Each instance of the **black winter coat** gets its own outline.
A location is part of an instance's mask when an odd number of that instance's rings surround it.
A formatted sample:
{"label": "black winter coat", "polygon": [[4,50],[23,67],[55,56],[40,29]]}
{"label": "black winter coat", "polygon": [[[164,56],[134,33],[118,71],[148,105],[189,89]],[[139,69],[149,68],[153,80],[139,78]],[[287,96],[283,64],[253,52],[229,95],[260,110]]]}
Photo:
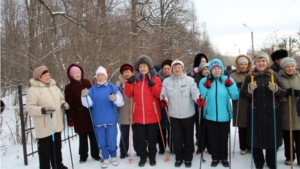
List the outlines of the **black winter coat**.
{"label": "black winter coat", "polygon": [[[257,84],[257,88],[252,92],[254,92],[253,121],[254,126],[253,133],[254,131],[253,146],[254,148],[265,149],[274,149],[274,121],[273,98],[273,93],[268,87],[270,81],[271,83],[271,75],[274,74],[274,82],[277,83],[279,89],[275,94],[275,103],[276,125],[276,133],[277,147],[282,146],[281,123],[281,117],[278,100],[286,95],[286,90],[284,85],[282,81],[276,72],[274,72],[271,68],[267,68],[266,72],[262,74],[255,69],[252,73],[254,80]],[[249,101],[248,107],[247,120],[247,127],[248,131],[247,134],[247,144],[251,146],[251,137],[252,107],[251,105],[252,101],[252,94],[248,94],[248,85],[251,81],[251,75],[247,75],[245,79],[244,84],[242,90],[242,98]]]}

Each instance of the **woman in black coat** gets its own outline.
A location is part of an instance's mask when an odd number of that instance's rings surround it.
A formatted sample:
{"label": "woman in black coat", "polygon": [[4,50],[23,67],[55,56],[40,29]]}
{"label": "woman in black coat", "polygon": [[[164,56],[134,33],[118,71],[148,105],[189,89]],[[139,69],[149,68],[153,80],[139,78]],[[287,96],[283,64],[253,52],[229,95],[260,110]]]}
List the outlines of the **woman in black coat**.
{"label": "woman in black coat", "polygon": [[[253,61],[255,68],[251,74],[246,76],[244,83],[242,91],[242,98],[249,101],[247,123],[248,134],[247,137],[247,144],[251,146],[251,142],[253,145],[253,152],[251,152],[253,156],[255,165],[257,169],[263,168],[265,161],[263,153],[263,149],[266,149],[266,162],[269,168],[276,168],[276,160],[275,153],[277,153],[277,148],[281,146],[282,145],[281,124],[281,115],[279,110],[279,106],[278,99],[284,97],[286,94],[286,90],[283,83],[279,77],[278,74],[268,67],[269,60],[269,56],[264,52],[256,52]],[[276,128],[276,141],[274,138],[274,121],[273,98],[273,91],[275,96],[275,100]],[[253,120],[252,117],[252,105],[251,107],[252,99],[252,92],[254,96],[253,111]],[[253,136],[253,140],[251,140],[251,132],[252,128],[253,126]],[[274,76],[274,83],[271,83],[271,76]],[[254,82],[251,82],[251,76],[254,76]],[[275,149],[275,140],[277,147]],[[253,123],[252,127],[251,125]]]}

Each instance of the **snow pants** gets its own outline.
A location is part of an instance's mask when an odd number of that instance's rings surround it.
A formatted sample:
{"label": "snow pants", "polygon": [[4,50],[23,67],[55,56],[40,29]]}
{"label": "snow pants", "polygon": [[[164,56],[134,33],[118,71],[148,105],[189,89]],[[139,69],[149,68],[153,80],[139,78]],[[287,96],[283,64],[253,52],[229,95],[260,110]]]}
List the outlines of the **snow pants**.
{"label": "snow pants", "polygon": [[99,158],[99,148],[97,144],[97,142],[94,131],[92,131],[90,132],[78,134],[79,136],[79,150],[80,160],[86,161],[86,160],[88,156],[88,149],[89,151],[88,144],[88,140],[89,138],[90,146],[90,152],[91,156],[95,158]]}
{"label": "snow pants", "polygon": [[290,153],[290,137],[289,130],[283,130],[284,147],[285,151],[285,156],[287,160],[290,160],[292,161],[296,158],[297,159],[297,163],[300,165],[300,130],[293,130],[293,145],[294,143],[293,150],[293,159],[291,160]]}
{"label": "snow pants", "polygon": [[117,132],[118,134],[117,124],[112,124],[114,125],[105,125],[97,126],[96,124],[95,128],[97,136],[98,141],[98,145],[100,148],[100,149],[102,152],[103,159],[109,159],[109,155],[111,157],[116,157],[117,155]]}

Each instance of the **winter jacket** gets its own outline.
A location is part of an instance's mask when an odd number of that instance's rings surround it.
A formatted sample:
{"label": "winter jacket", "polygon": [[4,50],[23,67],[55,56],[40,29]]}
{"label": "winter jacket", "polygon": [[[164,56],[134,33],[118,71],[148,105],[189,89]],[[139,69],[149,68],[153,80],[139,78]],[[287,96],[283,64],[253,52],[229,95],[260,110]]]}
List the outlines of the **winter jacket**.
{"label": "winter jacket", "polygon": [[[199,86],[198,86],[202,97],[206,99],[206,104],[204,107],[204,112],[202,113],[204,118],[211,121],[222,122],[229,122],[232,117],[232,107],[230,101],[230,99],[234,100],[238,99],[239,95],[239,92],[235,82],[233,78],[224,75],[224,67],[222,62],[218,59],[214,59],[210,62],[209,66],[210,68],[212,63],[217,62],[221,65],[222,70],[222,74],[218,77],[213,77],[211,74],[210,76],[206,78],[202,78],[200,81]],[[212,81],[211,86],[211,88],[205,88],[204,83],[209,79]],[[230,79],[233,83],[231,86],[227,87],[225,85],[225,81],[227,78],[231,78]]]}
{"label": "winter jacket", "polygon": [[[118,121],[117,107],[123,106],[124,104],[123,98],[122,95],[116,86],[110,83],[106,82],[106,83],[102,85],[96,84],[91,87],[88,92],[88,96],[86,97],[81,97],[82,103],[85,107],[92,107],[92,112],[91,112],[94,125],[99,127],[101,126],[112,125],[117,123]],[[113,102],[113,101],[109,100],[109,95],[112,94],[116,95],[117,99],[117,100]]]}
{"label": "winter jacket", "polygon": [[267,68],[267,70],[263,73],[258,72],[256,69],[251,74],[246,76],[242,90],[242,98],[249,101],[248,107],[247,120],[247,128],[248,130],[247,135],[247,144],[251,146],[251,119],[252,121],[251,112],[252,109],[251,104],[252,103],[251,98],[252,94],[248,94],[248,85],[251,81],[251,75],[254,76],[254,80],[257,84],[257,88],[253,91],[254,95],[253,121],[254,125],[254,137],[253,144],[254,148],[265,149],[274,149],[274,124],[273,117],[274,113],[273,106],[273,93],[268,87],[270,81],[271,83],[271,75],[274,74],[274,81],[278,86],[278,92],[275,93],[275,104],[276,110],[275,108],[276,120],[276,132],[277,146],[281,146],[282,142],[281,129],[282,131],[281,124],[281,115],[279,109],[279,104],[278,99],[279,99],[285,96],[286,92],[284,85],[281,79],[276,72],[274,72],[271,68]]}
{"label": "winter jacket", "polygon": [[[161,115],[159,102],[159,98],[161,90],[161,81],[157,75],[156,70],[152,68],[149,72],[151,77],[150,78],[156,83],[154,86],[150,87],[148,85],[148,77],[145,76],[147,75],[142,75],[139,71],[135,71],[134,75],[136,80],[135,83],[131,84],[126,83],[125,86],[125,92],[126,96],[130,98],[133,97],[133,118],[135,123],[142,124],[149,124],[156,123],[161,121]],[[133,85],[132,91],[132,95],[131,92],[131,85]]]}
{"label": "winter jacket", "polygon": [[181,119],[185,118],[189,118],[195,114],[194,104],[197,100],[198,99],[200,94],[195,82],[193,78],[183,73],[180,77],[175,77],[172,73],[171,76],[167,78],[163,81],[163,85],[161,95],[162,96],[164,95],[166,100],[168,101],[168,105],[169,113],[170,117]]}
{"label": "winter jacket", "polygon": [[[241,95],[240,95],[238,100],[234,100],[232,101],[233,109],[233,126],[235,126],[245,128],[247,127],[247,115],[248,107],[247,109],[248,104],[248,100],[245,100],[241,98]],[[235,64],[236,68],[230,76],[231,77],[235,80],[236,83],[242,82],[243,83],[246,77],[251,70],[252,66],[252,63],[250,58],[246,56],[242,55],[239,55],[235,60]],[[248,59],[248,70],[245,72],[241,72],[241,70],[239,68],[238,60],[240,57],[244,57]],[[236,122],[236,117],[238,117],[238,122],[237,120]],[[237,109],[238,111],[239,109],[238,114],[237,113]],[[240,90],[242,89],[238,89]],[[242,91],[238,91],[240,92]],[[238,109],[237,108],[238,105]],[[235,123],[237,122],[237,124]]]}
{"label": "winter jacket", "polygon": [[55,108],[55,111],[52,113],[53,117],[54,128],[54,132],[60,132],[64,130],[64,125],[63,118],[64,114],[61,106],[65,101],[64,97],[60,90],[56,85],[55,80],[51,79],[49,84],[47,85],[39,81],[32,78],[30,82],[31,87],[28,89],[27,93],[26,102],[26,106],[25,110],[32,116],[35,128],[36,136],[38,138],[44,138],[52,135],[52,126],[50,120],[50,114],[42,114],[41,111],[42,108],[51,107]]}
{"label": "winter jacket", "polygon": [[[72,64],[68,67],[67,72],[68,78],[70,79],[70,83],[66,85],[65,90],[65,98],[67,103],[69,104],[70,108],[69,110],[66,110],[67,116],[68,114],[68,119],[73,121],[74,123],[75,132],[81,134],[93,131],[93,128],[89,111],[87,108],[82,105],[81,100],[81,91],[85,88],[90,88],[92,85],[90,81],[86,79],[84,79],[84,74],[83,70],[80,66],[73,64]],[[74,66],[77,66],[81,71],[81,80],[79,81],[74,80],[70,74],[70,68]]]}
{"label": "winter jacket", "polygon": [[[116,83],[116,85],[121,93],[123,97],[124,103],[124,105],[120,107],[118,107],[119,112],[118,116],[119,120],[119,123],[125,125],[129,125],[130,123],[130,98],[128,98],[125,94],[125,84],[126,82],[122,75],[119,75],[119,79]],[[133,119],[132,122],[133,123],[134,123]]]}
{"label": "winter jacket", "polygon": [[280,69],[281,70],[283,69],[274,62],[270,67],[271,69],[277,73],[279,73]]}
{"label": "winter jacket", "polygon": [[299,96],[296,104],[298,115],[299,118],[300,116],[300,98]]}
{"label": "winter jacket", "polygon": [[[284,71],[282,70],[280,70],[279,75],[281,78],[284,84],[286,89],[292,88],[294,90],[300,90],[300,75],[298,71],[296,69],[296,72],[291,76],[286,75]],[[289,116],[290,118],[289,111],[289,97],[285,97],[287,101],[283,102],[281,102],[280,109],[280,110],[282,114],[282,129],[285,130],[290,130],[290,125]],[[300,130],[300,117],[297,116],[297,113],[296,106],[297,98],[292,94],[291,98],[292,122],[292,129],[295,130]]]}

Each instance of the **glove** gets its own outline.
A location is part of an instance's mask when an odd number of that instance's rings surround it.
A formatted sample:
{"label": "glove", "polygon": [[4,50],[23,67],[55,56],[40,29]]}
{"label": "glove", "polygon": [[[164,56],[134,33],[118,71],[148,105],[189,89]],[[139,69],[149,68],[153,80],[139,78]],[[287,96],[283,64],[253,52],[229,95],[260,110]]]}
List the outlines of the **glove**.
{"label": "glove", "polygon": [[109,96],[109,100],[114,101],[118,100],[117,99],[116,95],[115,95],[111,93]]}
{"label": "glove", "polygon": [[133,84],[135,82],[135,78],[136,77],[132,76],[128,79],[127,83],[129,84]]}
{"label": "glove", "polygon": [[226,87],[230,87],[233,83],[231,79],[229,78],[228,77],[225,81],[225,85]]}
{"label": "glove", "polygon": [[64,110],[68,110],[70,107],[68,103],[66,102],[61,105]]}
{"label": "glove", "polygon": [[148,85],[149,87],[153,87],[156,83],[150,79],[148,81]]}
{"label": "glove", "polygon": [[251,81],[248,85],[248,93],[251,94],[253,90],[254,91],[257,87],[256,81],[252,82]]}
{"label": "glove", "polygon": [[47,108],[42,108],[41,111],[42,114],[48,114],[53,112],[56,110],[52,107],[45,107]]}
{"label": "glove", "polygon": [[300,90],[295,90],[294,88],[294,95],[295,97],[299,97],[300,91]]}
{"label": "glove", "polygon": [[86,97],[88,94],[88,89],[86,88],[84,89],[83,89],[81,93],[82,97]]}
{"label": "glove", "polygon": [[292,96],[292,88],[288,88],[290,89],[287,89],[286,97],[291,96]]}
{"label": "glove", "polygon": [[211,80],[207,80],[203,85],[207,88],[209,88],[207,89],[211,88]]}
{"label": "glove", "polygon": [[74,125],[74,123],[72,119],[70,117],[68,120],[68,125],[69,127],[73,127]]}
{"label": "glove", "polygon": [[238,88],[240,89],[242,87],[243,83],[244,82],[239,82],[237,83],[236,83]]}
{"label": "glove", "polygon": [[206,103],[203,98],[199,97],[197,100],[197,103],[199,107],[201,107],[205,106]]}
{"label": "glove", "polygon": [[162,108],[163,108],[167,107],[168,103],[168,101],[167,100],[163,98],[160,103],[162,104],[160,104]]}
{"label": "glove", "polygon": [[269,82],[268,88],[272,91],[276,93],[278,90],[278,85],[275,83],[273,83]]}

